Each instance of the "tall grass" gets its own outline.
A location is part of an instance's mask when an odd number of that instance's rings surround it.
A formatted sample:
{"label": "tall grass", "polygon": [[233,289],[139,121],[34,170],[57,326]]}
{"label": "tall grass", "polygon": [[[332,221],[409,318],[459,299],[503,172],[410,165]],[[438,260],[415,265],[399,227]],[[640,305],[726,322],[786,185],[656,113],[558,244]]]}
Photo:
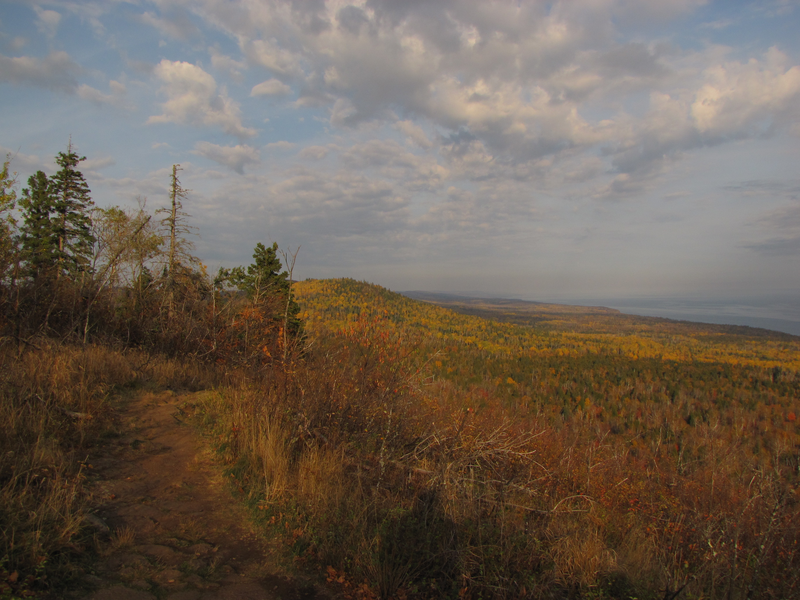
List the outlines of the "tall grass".
{"label": "tall grass", "polygon": [[112,403],[121,387],[148,381],[156,385],[200,389],[216,379],[212,368],[132,351],[122,351],[102,346],[69,346],[39,338],[21,350],[10,345],[0,346],[0,362],[4,367],[0,373],[0,593],[21,594],[67,584],[78,571],[76,553],[91,547],[93,530],[85,520],[91,508],[84,486],[84,463],[90,448],[112,425],[114,411]]}
{"label": "tall grass", "polygon": [[548,410],[510,417],[502,402],[485,401],[482,410],[454,394],[448,383],[426,386],[406,340],[392,335],[374,336],[368,331],[349,331],[321,338],[303,360],[268,374],[260,383],[243,383],[208,396],[203,409],[229,467],[251,499],[280,530],[297,555],[344,573],[357,583],[366,580],[380,597],[542,598],[547,597],[643,598],[789,598],[800,593],[800,532],[797,460],[789,441],[776,439],[768,451],[756,456],[737,430],[748,425],[709,420],[688,424],[684,413],[673,405],[649,406],[651,427],[631,434],[613,434],[609,425],[587,412],[567,419]]}

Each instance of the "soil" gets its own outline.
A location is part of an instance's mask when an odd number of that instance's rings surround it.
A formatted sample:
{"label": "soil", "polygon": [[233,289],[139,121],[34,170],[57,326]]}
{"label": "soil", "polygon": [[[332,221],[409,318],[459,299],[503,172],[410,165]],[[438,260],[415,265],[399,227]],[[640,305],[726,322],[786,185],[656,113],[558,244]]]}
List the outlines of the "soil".
{"label": "soil", "polygon": [[119,436],[100,447],[90,459],[92,484],[98,503],[97,515],[92,519],[100,537],[100,557],[88,582],[95,591],[77,597],[89,600],[321,600],[329,597],[325,591],[292,578],[281,572],[267,542],[257,535],[242,504],[234,499],[214,458],[195,429],[189,424],[182,407],[192,401],[192,395],[162,391],[157,393],[138,393],[121,410]]}

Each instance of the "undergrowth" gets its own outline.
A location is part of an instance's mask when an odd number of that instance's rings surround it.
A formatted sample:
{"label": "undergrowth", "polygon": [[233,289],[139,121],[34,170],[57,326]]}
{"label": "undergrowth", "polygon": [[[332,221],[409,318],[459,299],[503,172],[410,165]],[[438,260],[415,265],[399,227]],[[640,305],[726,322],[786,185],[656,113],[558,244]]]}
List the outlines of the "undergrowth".
{"label": "undergrowth", "polygon": [[104,346],[72,346],[38,338],[23,347],[0,345],[0,361],[4,367],[0,374],[0,597],[25,597],[56,593],[72,584],[81,573],[84,552],[93,549],[95,530],[87,519],[92,507],[85,485],[87,452],[113,427],[115,398],[123,387],[143,384],[197,389],[212,384],[214,373],[206,366],[173,360],[132,350],[123,351]]}
{"label": "undergrowth", "polygon": [[267,376],[210,393],[200,408],[221,455],[240,486],[299,559],[323,569],[332,583],[345,582],[352,597],[485,598],[795,598],[800,583],[798,471],[778,437],[773,451],[755,456],[737,430],[711,417],[692,424],[671,404],[649,406],[649,425],[637,433],[613,433],[611,426],[588,412],[569,419],[546,410],[515,411],[513,421],[503,403],[486,399],[479,410],[457,396],[448,382],[424,385],[427,368],[414,351],[419,342],[362,321],[343,331],[321,333],[303,358],[273,369]]}

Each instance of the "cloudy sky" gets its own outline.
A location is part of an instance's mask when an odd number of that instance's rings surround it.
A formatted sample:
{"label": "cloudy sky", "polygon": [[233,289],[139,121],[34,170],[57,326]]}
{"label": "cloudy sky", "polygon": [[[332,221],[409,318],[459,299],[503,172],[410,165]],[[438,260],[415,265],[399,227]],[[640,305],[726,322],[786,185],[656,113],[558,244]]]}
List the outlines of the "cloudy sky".
{"label": "cloudy sky", "polygon": [[139,195],[154,209],[166,203],[170,166],[180,163],[182,182],[191,192],[185,206],[199,229],[197,252],[211,268],[248,263],[256,242],[277,242],[286,249],[301,246],[296,274],[299,278],[348,276],[400,290],[430,290],[539,299],[646,297],[721,298],[800,297],[800,1],[578,0],[561,1],[419,0],[238,0],[4,0],[0,5],[0,150],[11,153],[21,182],[38,169],[53,173],[53,157],[72,137],[97,204],[133,207]]}

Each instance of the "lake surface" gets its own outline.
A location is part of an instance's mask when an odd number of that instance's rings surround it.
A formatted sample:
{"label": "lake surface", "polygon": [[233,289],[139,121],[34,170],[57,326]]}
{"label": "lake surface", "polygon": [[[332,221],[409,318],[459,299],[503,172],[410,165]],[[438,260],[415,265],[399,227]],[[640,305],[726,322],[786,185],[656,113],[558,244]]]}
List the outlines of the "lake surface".
{"label": "lake surface", "polygon": [[800,336],[800,297],[783,297],[766,299],[750,299],[741,301],[699,300],[695,299],[613,298],[582,300],[567,300],[563,302],[584,305],[598,305],[616,309],[623,313],[644,316],[650,316],[697,322],[748,326],[773,330]]}

